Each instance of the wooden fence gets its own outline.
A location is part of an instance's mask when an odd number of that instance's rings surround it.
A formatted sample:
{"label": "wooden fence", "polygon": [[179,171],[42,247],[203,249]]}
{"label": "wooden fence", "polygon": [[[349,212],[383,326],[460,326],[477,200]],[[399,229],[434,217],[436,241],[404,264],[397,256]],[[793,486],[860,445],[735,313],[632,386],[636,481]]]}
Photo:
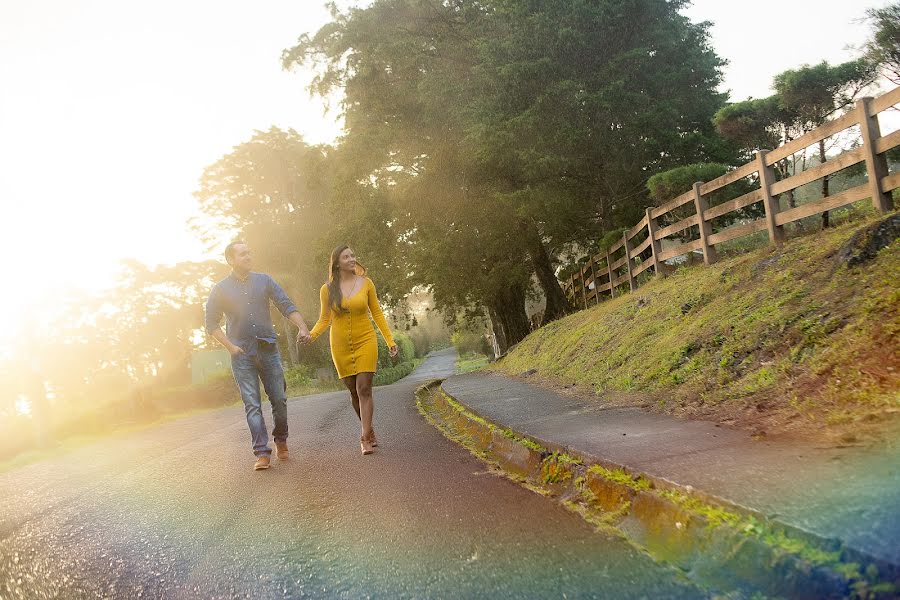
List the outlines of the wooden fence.
{"label": "wooden fence", "polygon": [[[760,150],[754,160],[711,181],[694,183],[693,189],[657,207],[648,208],[643,219],[624,233],[622,239],[603,253],[592,256],[580,271],[575,272],[564,284],[564,291],[573,305],[587,307],[600,301],[602,295],[613,297],[618,287],[628,283],[630,292],[637,288],[637,276],[651,268],[656,276],[663,276],[663,262],[701,249],[706,265],[717,261],[716,245],[767,229],[770,243],[778,245],[784,240],[783,225],[871,197],[875,209],[882,214],[892,210],[891,191],[900,186],[900,173],[889,173],[886,152],[900,144],[900,130],[881,136],[878,114],[900,102],[900,87],[877,98],[863,98],[846,114],[772,151]],[[825,139],[855,126],[860,128],[862,143],[860,147],[844,152],[814,167],[777,181],[773,166],[780,161]],[[866,165],[867,183],[787,210],[781,209],[777,196],[862,162]],[[707,198],[712,194],[747,177],[755,177],[760,188],[711,207]],[[712,221],[758,203],[762,204],[764,216],[751,221],[729,226],[713,233]],[[662,250],[662,241],[693,226],[699,226],[699,238]],[[679,219],[677,214],[690,209],[693,205],[693,215]],[[678,220],[666,226],[659,225],[674,219]]]}

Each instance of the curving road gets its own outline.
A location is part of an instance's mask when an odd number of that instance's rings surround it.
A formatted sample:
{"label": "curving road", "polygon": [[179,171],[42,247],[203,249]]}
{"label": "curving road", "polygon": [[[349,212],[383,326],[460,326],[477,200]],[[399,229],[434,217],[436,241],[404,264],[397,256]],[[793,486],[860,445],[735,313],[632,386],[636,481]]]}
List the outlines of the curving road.
{"label": "curving road", "polygon": [[622,541],[603,536],[558,505],[503,478],[486,472],[482,463],[440,435],[416,411],[412,392],[423,380],[452,374],[456,356],[448,351],[432,355],[416,373],[399,383],[376,389],[376,422],[381,448],[370,458],[359,455],[357,421],[344,392],[292,399],[289,403],[291,461],[254,473],[242,407],[230,407],[118,437],[0,475],[0,598],[103,597],[117,598],[434,597],[648,598],[703,597],[704,593]]}

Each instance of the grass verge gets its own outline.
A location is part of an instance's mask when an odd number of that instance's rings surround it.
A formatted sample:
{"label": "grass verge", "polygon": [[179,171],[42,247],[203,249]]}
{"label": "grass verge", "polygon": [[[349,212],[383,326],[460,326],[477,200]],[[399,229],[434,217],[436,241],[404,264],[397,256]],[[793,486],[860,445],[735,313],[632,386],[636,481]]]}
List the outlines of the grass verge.
{"label": "grass verge", "polygon": [[478,353],[470,352],[458,358],[456,366],[458,374],[462,374],[467,373],[481,369],[487,366],[490,361],[489,357]]}
{"label": "grass verge", "polygon": [[665,278],[651,281],[637,290],[556,321],[531,334],[491,368],[511,376],[534,370],[536,382],[595,395],[608,404],[634,404],[691,418],[711,419],[764,433],[792,431],[816,437],[833,436],[852,443],[863,430],[874,431],[900,412],[900,244],[896,240],[866,263],[850,267],[840,254],[856,233],[878,221],[871,218],[791,240],[781,248],[766,247],[707,266],[686,267]]}

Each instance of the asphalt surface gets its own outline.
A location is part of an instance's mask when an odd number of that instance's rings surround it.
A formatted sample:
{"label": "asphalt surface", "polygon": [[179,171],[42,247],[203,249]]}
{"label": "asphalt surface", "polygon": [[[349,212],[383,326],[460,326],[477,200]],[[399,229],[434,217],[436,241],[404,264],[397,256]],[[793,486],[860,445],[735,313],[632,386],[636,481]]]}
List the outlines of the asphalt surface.
{"label": "asphalt surface", "polygon": [[751,509],[823,538],[840,540],[847,546],[896,568],[900,563],[900,432],[892,432],[883,444],[870,448],[823,446],[795,440],[753,440],[748,432],[723,428],[709,422],[682,420],[633,408],[606,408],[591,399],[561,395],[520,380],[486,373],[473,373],[449,378],[441,385],[448,393],[488,419],[529,435],[626,466],[632,470],[687,485]]}
{"label": "asphalt surface", "polygon": [[422,380],[452,373],[455,355],[447,352],[431,357],[415,374],[397,384],[376,389],[376,428],[381,446],[375,455],[362,457],[358,445],[358,424],[345,392],[292,399],[289,403],[291,461],[255,473],[242,407],[231,407],[194,416],[124,436],[118,436],[0,475],[0,598],[90,597],[135,598],[413,597],[668,598],[705,596],[673,570],[659,565],[619,539],[597,533],[578,516],[500,476],[486,472],[484,464],[443,437],[416,412],[413,393]]}

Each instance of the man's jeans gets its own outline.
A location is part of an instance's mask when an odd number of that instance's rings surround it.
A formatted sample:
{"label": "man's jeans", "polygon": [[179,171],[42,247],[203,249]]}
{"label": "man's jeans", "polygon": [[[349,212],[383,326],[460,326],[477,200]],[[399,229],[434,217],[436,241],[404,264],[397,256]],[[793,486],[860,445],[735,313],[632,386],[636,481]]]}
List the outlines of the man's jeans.
{"label": "man's jeans", "polygon": [[272,407],[272,414],[274,422],[273,437],[276,442],[286,441],[288,434],[286,395],[286,385],[279,351],[277,345],[259,341],[256,356],[250,356],[244,353],[233,355],[231,359],[233,375],[238,386],[245,408],[247,422],[251,433],[254,454],[258,456],[271,455],[265,421],[262,413],[260,387],[261,380]]}

